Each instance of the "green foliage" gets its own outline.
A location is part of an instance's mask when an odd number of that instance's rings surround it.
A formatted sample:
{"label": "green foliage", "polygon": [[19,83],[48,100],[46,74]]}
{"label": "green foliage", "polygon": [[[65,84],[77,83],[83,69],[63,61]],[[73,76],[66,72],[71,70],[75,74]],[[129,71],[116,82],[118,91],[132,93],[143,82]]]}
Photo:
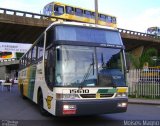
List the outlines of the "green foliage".
{"label": "green foliage", "polygon": [[129,57],[131,64],[132,62],[133,68],[134,66],[137,70],[140,66],[139,58],[130,53],[128,53],[128,57]]}
{"label": "green foliage", "polygon": [[158,56],[158,51],[154,48],[149,48],[148,50],[144,51],[142,55],[139,60],[140,60],[140,67],[142,68],[145,62],[148,62],[149,66],[155,66],[155,61],[151,58],[154,56],[158,57],[156,56]]}
{"label": "green foliage", "polygon": [[150,67],[155,66],[155,61],[152,59],[154,55],[155,56],[158,57],[158,51],[154,48],[150,48],[145,51],[143,53],[140,58],[130,53],[127,53],[127,56],[132,65],[132,67],[137,68],[135,69],[139,68],[143,68],[144,63],[148,62],[148,63]]}
{"label": "green foliage", "polygon": [[16,55],[17,59],[21,58],[22,57],[24,53],[22,53],[16,52]]}

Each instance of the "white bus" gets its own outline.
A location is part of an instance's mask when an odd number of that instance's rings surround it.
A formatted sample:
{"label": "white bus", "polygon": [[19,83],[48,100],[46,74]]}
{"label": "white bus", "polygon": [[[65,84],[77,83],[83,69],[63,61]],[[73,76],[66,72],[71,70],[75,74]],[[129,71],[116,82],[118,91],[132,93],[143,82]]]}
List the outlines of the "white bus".
{"label": "white bus", "polygon": [[147,34],[156,35],[156,36],[160,36],[160,27],[149,27],[147,30]]}
{"label": "white bus", "polygon": [[127,108],[128,101],[128,97],[127,95],[128,89],[126,85],[125,78],[126,65],[124,49],[120,34],[117,29],[91,24],[80,23],[72,22],[55,22],[50,25],[36,41],[26,54],[20,59],[19,82],[19,87],[22,97],[26,97],[38,104],[39,107],[42,114],[50,113],[55,116],[86,115],[100,114],[113,113],[126,112]]}

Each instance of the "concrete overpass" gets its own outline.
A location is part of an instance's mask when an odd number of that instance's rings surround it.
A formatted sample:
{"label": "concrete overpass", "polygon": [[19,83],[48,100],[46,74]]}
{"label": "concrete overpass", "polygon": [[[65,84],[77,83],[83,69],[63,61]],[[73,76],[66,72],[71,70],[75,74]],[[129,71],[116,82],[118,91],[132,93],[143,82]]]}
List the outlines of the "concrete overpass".
{"label": "concrete overpass", "polygon": [[16,42],[29,43],[33,43],[36,39],[44,30],[48,25],[52,23],[51,21],[47,20],[44,19],[48,17],[43,15],[27,12],[20,11],[8,9],[2,8],[0,8],[0,30],[1,28],[0,37],[0,41]]}
{"label": "concrete overpass", "polygon": [[135,31],[129,30],[118,28],[119,32],[121,33],[122,39],[124,43],[124,44],[126,47],[127,51],[130,51],[136,49],[137,47],[144,46],[147,48],[151,47],[158,48],[156,49],[160,50],[160,37],[158,36],[151,35],[144,33]]}

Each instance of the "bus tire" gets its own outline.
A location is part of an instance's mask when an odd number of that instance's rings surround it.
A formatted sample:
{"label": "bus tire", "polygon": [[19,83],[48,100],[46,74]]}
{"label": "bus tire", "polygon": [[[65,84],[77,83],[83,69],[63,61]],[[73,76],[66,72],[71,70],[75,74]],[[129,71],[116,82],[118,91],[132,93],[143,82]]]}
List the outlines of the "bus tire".
{"label": "bus tire", "polygon": [[26,99],[26,97],[24,95],[23,84],[20,84],[20,94],[22,98],[22,99]]}
{"label": "bus tire", "polygon": [[49,114],[43,107],[43,103],[44,105],[43,100],[43,95],[41,91],[39,91],[38,94],[38,101],[37,99],[39,108],[41,114],[44,116],[48,116]]}

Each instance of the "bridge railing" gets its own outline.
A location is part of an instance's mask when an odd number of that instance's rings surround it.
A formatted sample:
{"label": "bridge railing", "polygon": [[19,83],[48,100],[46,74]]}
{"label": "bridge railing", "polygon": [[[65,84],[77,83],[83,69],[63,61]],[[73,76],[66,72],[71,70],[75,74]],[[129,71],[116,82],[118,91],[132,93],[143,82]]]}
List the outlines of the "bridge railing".
{"label": "bridge railing", "polygon": [[9,62],[21,59],[19,58],[12,58],[8,59],[0,59],[0,63],[3,62]]}
{"label": "bridge railing", "polygon": [[17,16],[29,17],[32,18],[41,19],[45,20],[43,19],[54,18],[55,20],[55,21],[63,18],[58,18],[51,16],[44,15],[42,14],[34,13],[23,11],[16,10],[3,8],[0,8],[0,14],[4,14],[5,16],[5,14]]}
{"label": "bridge railing", "polygon": [[14,64],[18,64],[19,62],[19,58],[12,58],[10,59],[4,59],[2,60],[1,58],[0,62],[0,66],[4,66]]}
{"label": "bridge railing", "polygon": [[160,39],[160,36],[158,36],[154,35],[141,32],[140,32],[129,30],[118,28],[119,32],[123,34],[123,33],[126,34],[134,35],[146,37],[155,38],[156,39]]}

